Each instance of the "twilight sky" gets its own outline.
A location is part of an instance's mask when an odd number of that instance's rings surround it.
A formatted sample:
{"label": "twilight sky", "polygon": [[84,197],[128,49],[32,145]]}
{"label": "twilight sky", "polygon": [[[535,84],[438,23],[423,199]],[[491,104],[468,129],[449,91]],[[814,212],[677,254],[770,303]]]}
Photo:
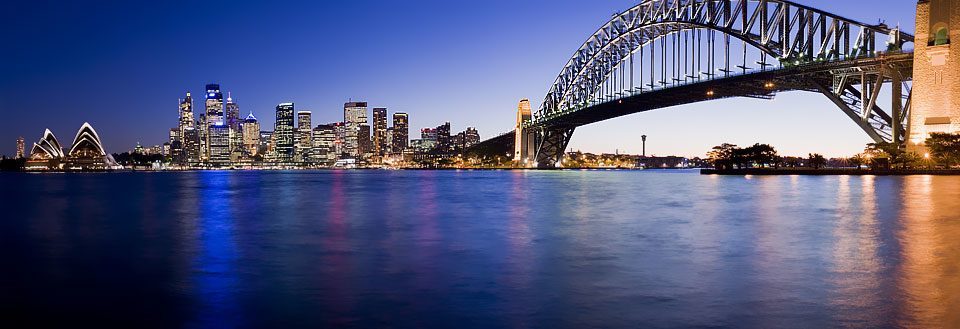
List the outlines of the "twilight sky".
{"label": "twilight sky", "polygon": [[[13,155],[17,136],[25,136],[28,148],[49,127],[67,145],[85,120],[97,129],[109,153],[125,152],[139,141],[146,145],[161,144],[177,121],[177,100],[188,91],[201,96],[206,83],[216,82],[239,103],[243,117],[252,110],[266,130],[272,128],[275,105],[282,102],[295,102],[298,110],[313,110],[313,124],[342,120],[342,104],[350,98],[410,114],[411,137],[418,137],[418,129],[450,121],[454,132],[475,125],[484,138],[512,129],[518,99],[530,98],[536,108],[569,56],[614,13],[635,5],[641,0],[491,0],[475,2],[430,0],[410,1],[58,1],[31,0],[8,3],[0,13],[0,143],[0,154]],[[700,156],[722,141],[740,144],[771,143],[783,154],[823,153],[829,156],[847,156],[860,151],[869,138],[822,95],[796,92],[777,95],[775,100],[732,99],[693,104],[632,115],[578,128],[569,147],[586,151],[640,153],[640,134],[648,135],[648,154]],[[912,34],[914,27],[915,0],[797,0],[802,3],[870,24],[882,19]],[[202,99],[194,102],[202,112]]]}

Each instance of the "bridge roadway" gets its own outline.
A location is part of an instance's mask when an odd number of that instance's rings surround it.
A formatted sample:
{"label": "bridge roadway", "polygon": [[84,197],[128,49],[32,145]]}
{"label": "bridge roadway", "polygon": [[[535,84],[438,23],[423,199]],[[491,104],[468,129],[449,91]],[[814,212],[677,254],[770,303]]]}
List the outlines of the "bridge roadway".
{"label": "bridge roadway", "polygon": [[[762,71],[748,72],[743,74],[682,84],[676,84],[657,89],[637,91],[619,98],[611,98],[605,101],[538,118],[530,122],[528,128],[548,130],[571,130],[577,127],[635,113],[712,100],[736,97],[746,97],[772,99],[777,93],[789,91],[808,91],[825,95],[875,140],[890,140],[894,133],[891,128],[895,121],[874,100],[872,109],[864,111],[866,103],[861,91],[853,86],[862,85],[865,78],[870,85],[871,78],[867,74],[897,75],[904,81],[912,79],[913,53],[899,52],[852,60],[829,62],[818,62]],[[467,150],[468,156],[479,157],[513,156],[516,131],[510,131],[484,141]],[[902,129],[897,135],[903,135]]]}

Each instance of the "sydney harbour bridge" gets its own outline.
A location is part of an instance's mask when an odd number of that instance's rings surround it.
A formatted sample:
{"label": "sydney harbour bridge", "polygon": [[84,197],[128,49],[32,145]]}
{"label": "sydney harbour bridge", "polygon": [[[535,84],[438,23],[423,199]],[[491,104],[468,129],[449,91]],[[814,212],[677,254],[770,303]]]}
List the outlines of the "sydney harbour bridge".
{"label": "sydney harbour bridge", "polygon": [[635,113],[685,104],[734,97],[771,98],[781,91],[806,91],[823,95],[845,114],[874,141],[903,144],[906,137],[905,125],[910,111],[913,68],[913,36],[882,24],[870,25],[789,1],[779,0],[647,0],[613,17],[586,40],[563,67],[539,107],[528,116],[520,115],[515,130],[484,141],[471,149],[478,154],[514,154],[514,160],[526,167],[553,168],[558,166],[575,129],[580,126]]}

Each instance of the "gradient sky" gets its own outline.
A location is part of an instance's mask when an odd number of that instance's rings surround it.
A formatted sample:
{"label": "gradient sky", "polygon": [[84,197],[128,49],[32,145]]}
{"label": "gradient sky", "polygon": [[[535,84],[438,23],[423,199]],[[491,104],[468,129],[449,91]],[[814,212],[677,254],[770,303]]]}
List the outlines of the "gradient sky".
{"label": "gradient sky", "polygon": [[[0,13],[0,112],[0,154],[13,155],[17,136],[24,136],[28,146],[41,137],[44,128],[49,128],[67,145],[85,120],[97,129],[109,153],[130,150],[138,141],[148,146],[165,142],[168,130],[177,124],[177,100],[188,91],[201,96],[206,83],[216,82],[239,103],[243,117],[252,110],[265,129],[272,129],[275,104],[292,101],[299,110],[313,110],[313,124],[342,120],[342,104],[349,99],[367,101],[373,106],[410,113],[411,137],[418,137],[417,129],[450,121],[455,132],[474,125],[484,138],[512,129],[518,99],[530,98],[536,108],[564,64],[584,40],[615,13],[635,5],[640,0],[576,1],[567,0],[409,1],[55,1],[30,0],[7,3]],[[722,141],[740,144],[771,143],[783,154],[818,152],[831,156],[847,156],[860,151],[869,138],[822,95],[796,92],[777,95],[776,100],[728,99],[640,113],[578,128],[569,147],[594,152],[640,153],[640,134],[648,135],[648,154],[700,156]],[[912,34],[916,1],[909,0],[796,1],[870,24],[882,19]]]}

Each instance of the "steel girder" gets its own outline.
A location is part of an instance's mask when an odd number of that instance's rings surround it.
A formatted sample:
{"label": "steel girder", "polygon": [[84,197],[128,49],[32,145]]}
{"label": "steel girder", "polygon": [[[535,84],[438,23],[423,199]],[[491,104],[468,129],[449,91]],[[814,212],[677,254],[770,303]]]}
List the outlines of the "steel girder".
{"label": "steel girder", "polygon": [[536,164],[538,168],[557,168],[562,167],[561,163],[566,148],[572,136],[575,127],[553,127],[538,129],[535,135],[535,144],[536,150],[535,154]]}
{"label": "steel girder", "polygon": [[[900,50],[906,42],[913,42],[913,36],[881,26],[868,25],[788,1],[780,0],[648,0],[614,17],[590,37],[574,54],[561,71],[529,125],[536,125],[541,119],[588,107],[601,85],[628,61],[633,64],[633,55],[656,40],[668,35],[690,30],[705,30],[718,32],[726,38],[733,37],[778,60],[799,64],[814,61],[846,60],[874,56],[883,44],[877,34],[890,34],[889,45]],[[727,47],[723,67],[730,69],[729,39],[723,43],[711,42],[713,48]],[[700,74],[709,79],[714,77],[714,70]],[[651,64],[656,64],[654,56],[650,56]],[[715,50],[707,49],[713,58]],[[665,85],[670,81],[659,81]]]}

